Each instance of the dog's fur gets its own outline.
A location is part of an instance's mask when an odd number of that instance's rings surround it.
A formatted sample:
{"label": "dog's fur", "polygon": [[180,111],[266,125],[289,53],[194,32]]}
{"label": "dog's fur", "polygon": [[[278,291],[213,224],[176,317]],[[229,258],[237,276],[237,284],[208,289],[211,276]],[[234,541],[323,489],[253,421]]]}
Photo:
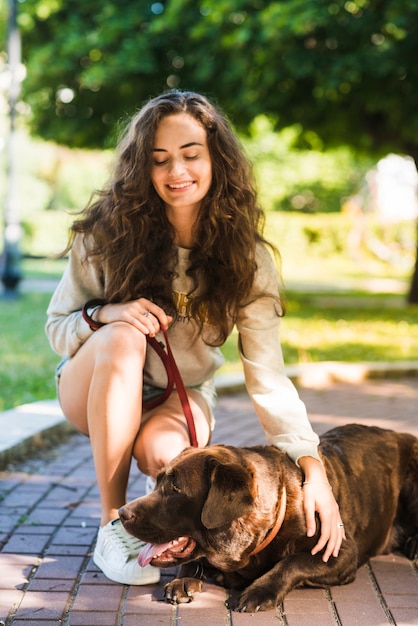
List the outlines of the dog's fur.
{"label": "dog's fur", "polygon": [[[201,579],[209,574],[230,589],[241,590],[232,594],[229,603],[231,609],[250,612],[272,608],[281,603],[286,594],[295,587],[306,585],[322,587],[345,584],[353,581],[358,567],[374,555],[400,550],[412,559],[418,556],[418,438],[408,434],[354,424],[332,429],[321,438],[321,455],[345,524],[346,538],[337,557],[324,564],[319,553],[313,557],[310,552],[319,537],[319,523],[314,538],[307,538],[303,507],[302,476],[296,465],[283,453],[273,446],[236,447],[215,445],[203,449],[187,448],[159,474],[154,492],[125,505],[119,512],[125,529],[143,541],[159,544],[182,538],[150,561],[157,567],[181,566],[178,577],[166,586],[166,598],[173,603],[190,602],[194,592],[201,590]],[[287,506],[283,524],[278,534],[268,546],[256,555],[250,555],[269,533],[276,521],[283,485],[287,492]]]}

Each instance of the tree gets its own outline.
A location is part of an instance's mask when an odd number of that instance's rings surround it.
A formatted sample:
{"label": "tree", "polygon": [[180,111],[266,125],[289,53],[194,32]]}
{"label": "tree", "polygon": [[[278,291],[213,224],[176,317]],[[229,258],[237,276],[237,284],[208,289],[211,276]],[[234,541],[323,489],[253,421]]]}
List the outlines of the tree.
{"label": "tree", "polygon": [[22,6],[20,20],[24,34],[24,54],[29,69],[24,91],[33,111],[33,128],[41,134],[75,145],[101,146],[111,124],[142,104],[148,97],[170,87],[200,90],[216,96],[238,127],[245,128],[258,113],[270,114],[281,128],[297,122],[301,125],[301,140],[308,140],[313,131],[328,145],[344,143],[383,154],[389,150],[401,151],[418,157],[418,64],[418,0],[317,0],[313,3],[302,0],[202,0],[169,0],[153,3],[148,0],[124,0],[123,6],[116,0],[27,0]]}
{"label": "tree", "polygon": [[[279,0],[164,0],[157,2],[146,0],[53,0],[27,0],[20,5],[20,17],[28,75],[24,85],[26,101],[31,105],[33,130],[44,137],[75,146],[102,147],[117,122],[140,106],[143,101],[169,87],[197,90],[216,97],[237,127],[244,129],[258,113],[269,114],[279,129],[296,123],[300,125],[299,145],[322,142],[323,147],[344,144],[381,156],[389,151],[409,153],[418,163],[418,63],[418,0]],[[411,301],[418,302],[418,293],[413,293]]]}

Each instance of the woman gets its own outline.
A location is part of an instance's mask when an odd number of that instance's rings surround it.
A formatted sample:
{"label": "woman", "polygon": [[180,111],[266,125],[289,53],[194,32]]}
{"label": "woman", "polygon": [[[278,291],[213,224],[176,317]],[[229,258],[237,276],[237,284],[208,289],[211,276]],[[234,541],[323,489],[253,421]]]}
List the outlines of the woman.
{"label": "woman", "polygon": [[189,443],[187,427],[176,389],[164,403],[151,410],[142,410],[142,401],[160,395],[167,379],[157,353],[147,347],[146,336],[155,337],[162,327],[167,329],[171,346],[184,381],[194,417],[199,447],[207,444],[214,425],[213,412],[216,396],[212,377],[223,361],[219,349],[236,324],[247,389],[269,442],[284,450],[301,468],[305,478],[304,497],[308,537],[315,533],[315,512],[319,513],[322,531],[313,553],[323,551],[323,560],[338,555],[344,533],[339,512],[317,451],[318,441],[295,389],[285,375],[278,334],[282,310],[277,273],[262,233],[263,214],[257,204],[250,167],[226,118],[203,95],[175,90],[150,100],[133,118],[118,147],[115,168],[110,181],[72,227],[69,264],[50,302],[46,330],[53,349],[64,358],[58,369],[60,403],[67,419],[80,431],[90,437],[101,501],[102,517],[93,560],[108,578],[126,584],[144,584],[158,581],[159,571],[151,566],[141,569],[136,560],[140,544],[125,532],[118,518],[118,509],[124,504],[132,456],[141,471],[152,478]]}

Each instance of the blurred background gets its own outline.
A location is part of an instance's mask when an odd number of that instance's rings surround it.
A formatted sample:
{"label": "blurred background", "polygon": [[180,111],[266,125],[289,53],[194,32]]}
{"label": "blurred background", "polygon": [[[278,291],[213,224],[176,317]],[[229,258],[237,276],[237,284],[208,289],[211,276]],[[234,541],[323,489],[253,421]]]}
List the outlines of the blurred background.
{"label": "blurred background", "polygon": [[[48,301],[66,261],[51,259],[66,246],[68,225],[106,178],[120,127],[148,99],[171,87],[199,91],[216,101],[230,118],[255,167],[260,201],[267,214],[266,235],[280,247],[288,307],[282,334],[285,362],[348,361],[415,362],[418,358],[418,271],[417,267],[418,163],[418,0],[279,0],[167,0],[160,2],[127,0],[0,0],[0,273],[0,410],[54,395],[53,370],[57,359],[47,344],[43,329]],[[225,345],[226,371],[239,370],[234,337]]]}

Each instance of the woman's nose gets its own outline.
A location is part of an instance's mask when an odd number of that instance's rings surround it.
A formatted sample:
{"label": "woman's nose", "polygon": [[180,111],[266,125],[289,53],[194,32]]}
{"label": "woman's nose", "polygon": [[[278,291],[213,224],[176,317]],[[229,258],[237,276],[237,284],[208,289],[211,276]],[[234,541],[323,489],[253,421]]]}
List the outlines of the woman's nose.
{"label": "woman's nose", "polygon": [[172,159],[170,163],[169,172],[169,173],[172,177],[177,176],[182,173],[184,172],[184,164],[182,160],[183,159]]}

